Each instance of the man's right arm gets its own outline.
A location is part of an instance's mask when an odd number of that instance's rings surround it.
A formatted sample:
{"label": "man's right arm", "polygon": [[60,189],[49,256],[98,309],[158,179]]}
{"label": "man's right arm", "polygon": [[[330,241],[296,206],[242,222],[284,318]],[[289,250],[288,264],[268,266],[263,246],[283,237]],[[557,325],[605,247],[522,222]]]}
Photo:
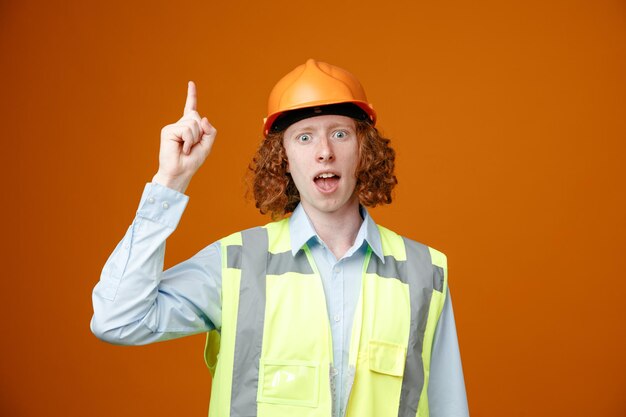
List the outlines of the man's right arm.
{"label": "man's right arm", "polygon": [[221,327],[220,295],[221,291],[221,258],[219,242],[210,245],[188,260],[163,272],[163,267],[166,239],[175,229],[188,201],[188,197],[171,189],[154,183],[146,185],[136,216],[124,237],[110,256],[103,269],[100,280],[94,289],[92,298],[94,310],[91,326],[92,332],[102,340],[116,344],[134,345],[150,343],[202,332]]}
{"label": "man's right arm", "polygon": [[118,344],[142,344],[205,331],[221,326],[220,319],[221,262],[218,242],[209,246],[192,258],[163,273],[163,264],[166,238],[174,231],[187,203],[188,197],[183,194],[193,176],[208,156],[217,133],[206,117],[201,117],[197,110],[197,96],[195,83],[189,82],[183,116],[178,121],[162,128],[159,155],[159,168],[151,184],[146,185],[136,217],[122,240],[117,246],[105,265],[99,282],[93,292],[94,315],[91,324],[92,331],[101,339]]}

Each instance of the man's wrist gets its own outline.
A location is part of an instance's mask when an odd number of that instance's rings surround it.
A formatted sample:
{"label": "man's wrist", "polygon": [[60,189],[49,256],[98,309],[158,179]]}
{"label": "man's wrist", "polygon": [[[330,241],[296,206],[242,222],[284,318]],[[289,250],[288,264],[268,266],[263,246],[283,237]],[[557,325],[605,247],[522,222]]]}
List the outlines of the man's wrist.
{"label": "man's wrist", "polygon": [[145,185],[137,212],[138,217],[162,224],[175,229],[182,215],[189,200],[188,196],[175,190],[156,182],[152,182]]}
{"label": "man's wrist", "polygon": [[181,193],[184,193],[190,182],[190,179],[184,178],[173,178],[169,176],[163,174],[157,171],[157,174],[153,177],[152,182],[157,183],[165,187],[172,189]]}

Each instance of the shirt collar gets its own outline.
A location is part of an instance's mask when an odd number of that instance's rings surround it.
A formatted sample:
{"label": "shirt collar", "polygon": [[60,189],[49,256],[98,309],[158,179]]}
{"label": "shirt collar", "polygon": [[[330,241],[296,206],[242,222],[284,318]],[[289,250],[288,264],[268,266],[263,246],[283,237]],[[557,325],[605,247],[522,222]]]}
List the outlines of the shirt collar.
{"label": "shirt collar", "polygon": [[[315,237],[319,238],[309,218],[301,204],[298,205],[289,219],[289,225],[292,253],[295,256],[298,251],[311,239]],[[360,206],[360,211],[363,221],[357,235],[355,242],[361,242],[366,241],[371,248],[374,254],[384,263],[384,258],[382,248],[382,244],[379,229],[364,206]]]}

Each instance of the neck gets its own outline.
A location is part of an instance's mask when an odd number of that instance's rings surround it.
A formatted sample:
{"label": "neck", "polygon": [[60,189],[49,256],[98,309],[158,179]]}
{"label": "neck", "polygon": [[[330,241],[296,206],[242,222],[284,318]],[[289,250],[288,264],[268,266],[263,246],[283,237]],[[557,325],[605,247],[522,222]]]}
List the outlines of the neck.
{"label": "neck", "polygon": [[343,206],[340,210],[328,213],[309,208],[305,204],[303,206],[316,232],[322,240],[328,247],[337,259],[340,259],[353,245],[363,220],[360,215],[358,199],[354,198],[352,202]]}

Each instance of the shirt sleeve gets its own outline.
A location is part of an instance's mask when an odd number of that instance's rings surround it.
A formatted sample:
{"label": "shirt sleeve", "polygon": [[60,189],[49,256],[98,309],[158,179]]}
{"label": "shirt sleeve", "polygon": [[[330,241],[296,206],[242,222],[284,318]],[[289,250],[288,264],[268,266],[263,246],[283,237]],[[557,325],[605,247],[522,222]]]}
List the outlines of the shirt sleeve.
{"label": "shirt sleeve", "polygon": [[148,183],[145,187],[136,216],[126,233],[106,262],[92,295],[94,314],[91,321],[91,330],[98,338],[114,344],[135,345],[145,344],[208,331],[221,326],[221,257],[219,241],[209,245],[190,259],[163,272],[165,241],[176,228],[188,201],[188,196],[155,183]]}
{"label": "shirt sleeve", "polygon": [[430,417],[465,417],[469,416],[462,366],[450,293],[448,288],[443,310],[436,329],[431,360],[430,379],[428,390]]}

